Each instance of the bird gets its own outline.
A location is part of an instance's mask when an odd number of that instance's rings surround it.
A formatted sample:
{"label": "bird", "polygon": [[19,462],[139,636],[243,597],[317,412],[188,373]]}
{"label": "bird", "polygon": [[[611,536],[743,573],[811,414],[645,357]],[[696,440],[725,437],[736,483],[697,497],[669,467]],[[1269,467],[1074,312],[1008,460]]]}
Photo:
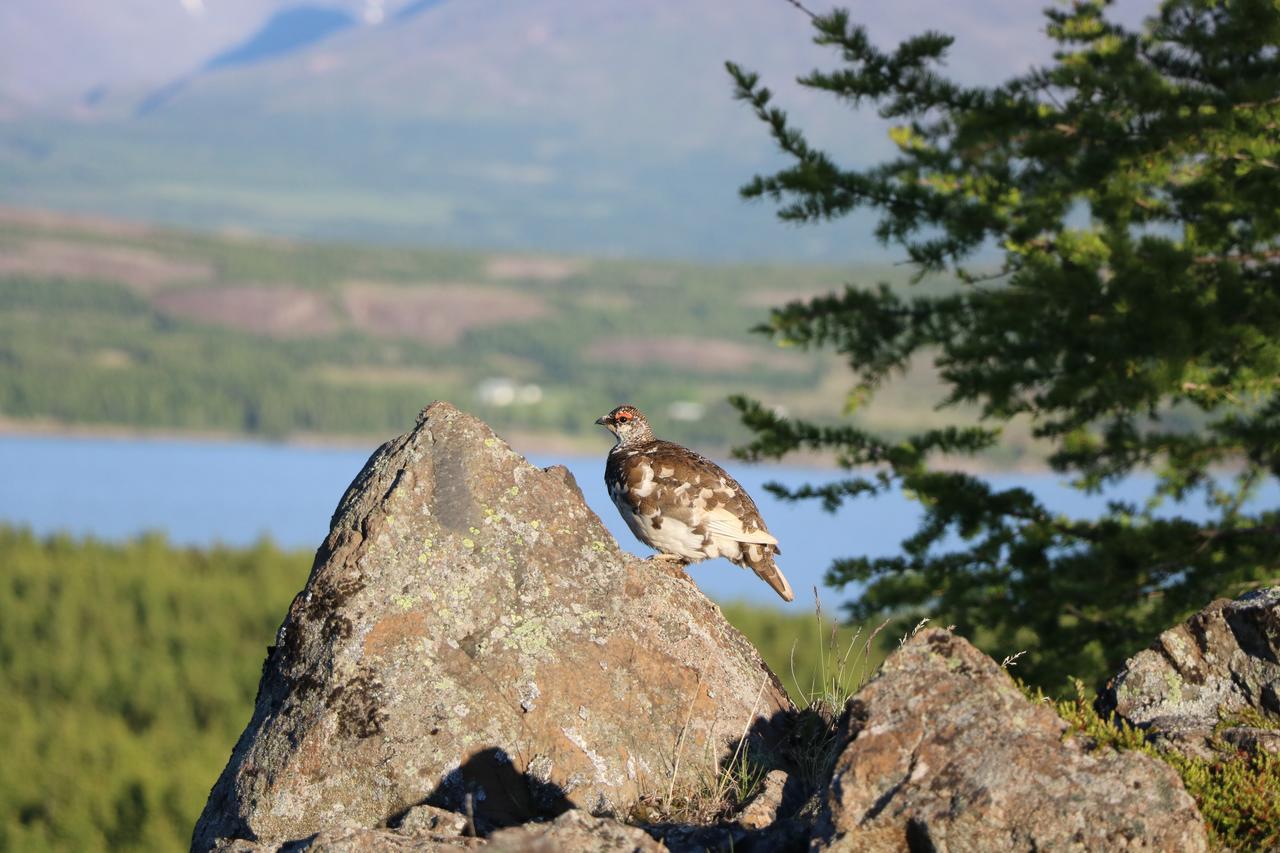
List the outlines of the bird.
{"label": "bird", "polygon": [[623,404],[595,421],[614,434],[616,442],[606,458],[605,481],[610,497],[636,538],[659,553],[653,558],[675,561],[681,566],[720,556],[753,572],[771,586],[784,601],[792,602],[795,593],[773,559],[781,552],[776,538],[769,532],[751,496],[725,470],[711,460],[679,444],[657,439],[646,417],[635,406]]}

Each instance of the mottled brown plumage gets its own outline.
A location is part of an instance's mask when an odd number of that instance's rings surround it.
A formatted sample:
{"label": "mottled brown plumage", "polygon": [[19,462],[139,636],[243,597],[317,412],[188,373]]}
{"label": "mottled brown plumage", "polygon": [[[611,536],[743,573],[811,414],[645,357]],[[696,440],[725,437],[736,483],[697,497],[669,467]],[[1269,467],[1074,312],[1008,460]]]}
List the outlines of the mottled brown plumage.
{"label": "mottled brown plumage", "polygon": [[633,406],[623,405],[596,421],[613,432],[619,441],[608,455],[604,477],[611,497],[633,534],[664,557],[687,563],[722,556],[740,566],[751,569],[788,602],[795,596],[772,558],[781,552],[776,539],[770,534],[752,498],[727,472],[710,460],[677,444],[657,439],[644,416]]}

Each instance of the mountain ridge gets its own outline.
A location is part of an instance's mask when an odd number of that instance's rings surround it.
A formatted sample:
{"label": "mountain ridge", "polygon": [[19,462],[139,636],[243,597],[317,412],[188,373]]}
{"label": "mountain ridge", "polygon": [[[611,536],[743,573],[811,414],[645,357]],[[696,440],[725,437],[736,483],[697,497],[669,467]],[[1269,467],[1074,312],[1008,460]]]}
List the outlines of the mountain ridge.
{"label": "mountain ridge", "polygon": [[[126,216],[204,229],[238,228],[308,238],[713,260],[854,261],[899,260],[874,242],[872,217],[864,213],[800,230],[778,226],[769,205],[743,206],[736,191],[753,176],[788,163],[748,106],[735,101],[722,63],[729,58],[758,71],[813,144],[847,165],[866,165],[892,155],[886,121],[867,111],[857,113],[794,82],[797,74],[838,65],[838,56],[813,44],[809,18],[785,0],[626,3],[622,0],[464,3],[459,0],[381,4],[340,0],[320,6],[272,1],[250,27],[242,0],[206,9],[200,27],[222,27],[218,42],[194,39],[191,21],[157,15],[156,32],[172,30],[185,66],[165,47],[147,68],[100,62],[110,79],[85,74],[73,104],[50,97],[31,110],[17,96],[0,100],[0,203]],[[991,80],[1022,69],[1047,52],[1040,12],[1016,0],[908,1],[860,10],[875,41],[886,44],[931,25],[960,33],[946,69],[962,80]],[[3,26],[18,21],[33,38],[49,36],[52,19],[31,0],[21,0],[0,12],[0,56],[11,46],[10,67],[29,57]],[[299,8],[326,9],[327,22],[303,38],[270,38],[272,15],[296,15]],[[117,36],[113,17],[96,47],[146,56],[156,34]],[[0,75],[0,92],[11,90],[29,77]],[[84,0],[48,0],[52,9],[77,10]],[[78,22],[66,37],[69,49],[87,38]],[[228,36],[231,12],[243,19],[234,39]],[[123,0],[121,16],[143,0]]]}

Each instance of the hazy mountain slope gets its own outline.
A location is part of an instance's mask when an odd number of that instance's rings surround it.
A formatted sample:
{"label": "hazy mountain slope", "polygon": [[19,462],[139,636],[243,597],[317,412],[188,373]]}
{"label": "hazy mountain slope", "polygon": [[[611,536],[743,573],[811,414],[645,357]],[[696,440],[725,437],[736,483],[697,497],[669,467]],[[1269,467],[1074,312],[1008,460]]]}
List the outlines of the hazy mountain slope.
{"label": "hazy mountain slope", "polygon": [[[265,66],[204,75],[182,95],[188,109],[235,100],[251,110],[313,114],[318,111],[470,122],[522,120],[578,128],[586,141],[659,147],[673,156],[739,142],[763,149],[755,122],[731,97],[722,62],[732,58],[760,71],[807,126],[842,132],[857,126],[822,98],[794,85],[794,78],[816,66],[834,64],[832,51],[812,45],[809,18],[784,0],[652,0],[643,4],[619,0],[489,0],[483,3],[442,0],[404,19],[392,18],[377,26],[355,28]],[[1046,56],[1039,7],[1019,0],[905,0],[858,9],[860,20],[887,43],[930,26],[959,34],[950,65],[963,78],[993,80]]]}
{"label": "hazy mountain slope", "polygon": [[138,93],[161,86],[203,67],[210,59],[254,37],[276,13],[301,7],[340,12],[361,20],[374,8],[393,13],[412,4],[412,0],[239,0],[8,0],[0,5],[0,91],[32,109],[68,108],[93,91]]}
{"label": "hazy mountain slope", "polygon": [[[174,36],[181,49],[162,48],[146,67],[152,75],[190,53],[189,65],[144,87],[112,84],[69,116],[0,108],[0,183],[0,202],[110,213],[203,227],[256,229],[295,235],[428,244],[727,259],[782,258],[841,260],[884,257],[873,244],[866,217],[803,230],[780,227],[767,206],[742,206],[735,190],[753,174],[781,164],[764,129],[732,95],[722,62],[730,57],[758,70],[816,140],[848,161],[871,162],[889,152],[883,123],[872,115],[856,115],[793,84],[797,75],[837,59],[812,43],[808,17],[785,0],[592,0],[436,0],[380,5],[381,24],[338,27],[263,54],[260,41],[272,32],[271,16],[297,13],[298,4],[263,3],[259,20],[205,54]],[[1045,54],[1038,6],[1018,0],[906,0],[860,8],[875,36],[886,42],[930,25],[959,33],[951,67],[965,79],[996,79]],[[114,80],[134,79],[112,51],[148,52],[156,35],[111,20],[97,41],[112,55],[69,63],[68,79],[89,79],[81,65],[111,66]],[[33,13],[35,0],[17,0],[2,15],[25,9],[24,25],[48,35],[52,13]],[[203,26],[242,0],[225,0],[194,19],[174,0],[152,29],[164,30],[174,7]],[[365,22],[372,0],[313,7]],[[86,0],[51,0],[49,8],[77,14]],[[78,22],[59,37],[67,44],[84,26]]]}
{"label": "hazy mountain slope", "polygon": [[255,29],[274,8],[289,5],[290,0],[217,0],[214,10],[195,17],[177,0],[110,0],[10,0],[0,5],[0,89],[30,106],[45,108],[73,102],[92,89],[131,90],[162,83],[192,70],[205,60]]}

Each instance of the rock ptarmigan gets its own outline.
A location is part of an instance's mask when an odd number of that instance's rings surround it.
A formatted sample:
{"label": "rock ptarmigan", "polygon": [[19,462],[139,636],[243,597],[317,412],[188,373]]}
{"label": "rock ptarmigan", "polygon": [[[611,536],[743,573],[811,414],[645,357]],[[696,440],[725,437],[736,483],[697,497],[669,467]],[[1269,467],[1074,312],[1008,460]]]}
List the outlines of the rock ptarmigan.
{"label": "rock ptarmigan", "polygon": [[608,428],[618,440],[606,459],[605,478],[609,494],[630,529],[642,542],[659,552],[658,557],[688,563],[720,556],[754,572],[788,602],[794,599],[791,587],[774,562],[774,555],[780,553],[776,538],[769,533],[752,498],[727,472],[710,460],[677,444],[657,439],[643,414],[633,406],[623,404],[595,422]]}

